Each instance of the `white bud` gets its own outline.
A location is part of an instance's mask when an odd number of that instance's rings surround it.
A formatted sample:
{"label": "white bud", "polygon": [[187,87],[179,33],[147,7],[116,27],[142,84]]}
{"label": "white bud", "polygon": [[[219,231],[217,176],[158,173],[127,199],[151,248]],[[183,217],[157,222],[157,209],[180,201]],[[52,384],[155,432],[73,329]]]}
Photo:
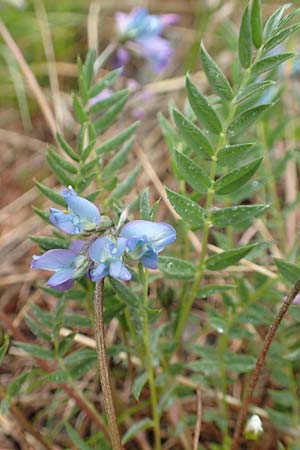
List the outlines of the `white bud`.
{"label": "white bud", "polygon": [[252,440],[256,440],[263,432],[263,429],[261,420],[259,416],[255,414],[251,416],[246,425],[244,434],[245,434],[246,439]]}

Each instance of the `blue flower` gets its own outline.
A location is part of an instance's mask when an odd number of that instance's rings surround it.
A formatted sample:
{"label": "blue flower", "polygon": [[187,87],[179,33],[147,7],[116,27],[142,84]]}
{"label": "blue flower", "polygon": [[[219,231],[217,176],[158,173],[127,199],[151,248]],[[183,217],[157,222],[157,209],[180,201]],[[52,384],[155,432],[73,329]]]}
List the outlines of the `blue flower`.
{"label": "blue flower", "polygon": [[127,223],[121,230],[120,236],[127,239],[127,247],[132,258],[138,260],[146,267],[153,269],[157,269],[158,265],[158,254],[168,245],[172,244],[176,238],[176,230],[170,225],[163,222],[158,223],[142,220],[138,220]]}
{"label": "blue flower", "polygon": [[[161,33],[169,26],[175,24],[179,21],[179,16],[175,14],[155,15],[149,14],[148,10],[144,8],[135,8],[128,14],[120,12],[116,13],[116,26],[119,39],[121,43],[129,41],[129,48],[134,52],[143,57],[149,62],[151,67],[154,71],[159,72],[166,67],[173,53],[173,49],[168,41],[160,37]],[[129,49],[124,47],[118,49],[116,56],[116,65],[121,66],[129,60],[130,56]]]}
{"label": "blue flower", "polygon": [[89,263],[89,259],[85,256],[80,254],[87,242],[80,240],[74,240],[71,244],[68,249],[56,249],[50,250],[39,256],[33,255],[31,264],[31,268],[53,271],[55,272],[47,282],[48,286],[57,290],[63,291],[72,287],[75,278],[81,277],[87,270]]}
{"label": "blue flower", "polygon": [[90,257],[95,262],[94,267],[90,270],[90,274],[92,281],[96,282],[108,275],[126,281],[131,280],[131,274],[123,263],[122,258],[124,252],[126,248],[126,239],[122,238],[118,238],[116,243],[111,239],[107,237],[99,238],[94,241],[89,248],[88,252]]}
{"label": "blue flower", "polygon": [[63,190],[61,194],[68,204],[68,211],[62,211],[54,208],[50,208],[50,214],[49,218],[51,223],[63,231],[69,234],[79,234],[85,231],[93,231],[100,223],[100,212],[96,206],[85,198],[79,197],[70,185],[68,188]]}

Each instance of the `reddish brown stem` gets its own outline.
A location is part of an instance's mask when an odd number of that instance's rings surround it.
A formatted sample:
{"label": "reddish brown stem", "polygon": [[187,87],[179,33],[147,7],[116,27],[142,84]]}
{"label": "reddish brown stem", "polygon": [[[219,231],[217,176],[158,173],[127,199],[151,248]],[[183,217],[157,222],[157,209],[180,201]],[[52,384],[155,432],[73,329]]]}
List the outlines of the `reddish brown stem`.
{"label": "reddish brown stem", "polygon": [[253,393],[255,388],[262,368],[265,362],[268,351],[278,328],[290,305],[296,296],[300,291],[300,281],[298,281],[290,291],[268,331],[266,336],[254,370],[245,392],[234,435],[231,447],[231,450],[238,450],[248,410],[249,405],[252,399]]}
{"label": "reddish brown stem", "polygon": [[104,319],[103,316],[103,294],[104,280],[96,283],[94,299],[95,321],[95,335],[98,359],[98,367],[104,402],[104,407],[107,417],[108,424],[113,450],[123,450],[121,443],[116,417],[110,382],[105,343]]}

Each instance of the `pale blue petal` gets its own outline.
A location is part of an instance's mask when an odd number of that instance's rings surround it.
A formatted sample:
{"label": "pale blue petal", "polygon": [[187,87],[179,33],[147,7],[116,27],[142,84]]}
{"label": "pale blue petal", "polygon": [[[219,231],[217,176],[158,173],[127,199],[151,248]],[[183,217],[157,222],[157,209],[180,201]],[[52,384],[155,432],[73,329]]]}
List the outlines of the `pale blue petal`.
{"label": "pale blue petal", "polygon": [[162,222],[154,222],[142,220],[135,220],[137,221],[130,222],[123,227],[120,234],[123,237],[128,238],[138,238],[142,239],[146,236],[149,242],[154,249],[158,252],[162,250],[166,246],[174,242],[176,238],[176,232],[174,228],[170,225],[166,223]]}
{"label": "pale blue petal", "polygon": [[74,285],[74,281],[75,280],[71,279],[65,282],[54,287],[52,287],[56,290],[60,291],[64,291],[69,289]]}
{"label": "pale blue petal", "polygon": [[31,268],[35,269],[52,270],[58,270],[66,266],[70,266],[74,262],[75,256],[73,252],[69,250],[61,249],[54,249],[46,252],[40,256],[35,255],[32,257]]}
{"label": "pale blue petal", "polygon": [[117,244],[116,248],[113,252],[113,255],[118,258],[120,258],[123,254],[126,248],[127,244],[127,239],[125,238],[119,237],[117,240]]}
{"label": "pale blue petal", "polygon": [[109,274],[109,269],[107,264],[100,264],[90,271],[91,280],[94,282],[100,281],[102,279]]}
{"label": "pale blue petal", "polygon": [[150,64],[152,69],[156,72],[160,72],[167,66],[174,51],[168,40],[155,36],[150,38],[135,40],[140,46],[139,52],[148,60]]}
{"label": "pale blue petal", "polygon": [[51,287],[55,287],[64,283],[72,279],[74,273],[74,269],[70,268],[63,268],[59,270],[48,280],[47,285]]}
{"label": "pale blue petal", "polygon": [[100,213],[97,207],[93,203],[86,199],[78,196],[74,190],[71,187],[62,191],[62,195],[66,201],[69,207],[75,214],[79,216],[80,219],[98,225],[100,222]]}
{"label": "pale blue petal", "polygon": [[109,271],[110,276],[126,281],[128,281],[131,279],[132,275],[122,262],[121,260],[110,262]]}
{"label": "pale blue petal", "polygon": [[103,237],[104,238],[99,238],[94,241],[89,248],[88,252],[91,259],[96,262],[104,262],[110,259],[114,245],[113,241],[109,238]]}
{"label": "pale blue petal", "polygon": [[74,225],[72,215],[69,214],[59,210],[52,208],[50,208],[50,214],[49,219],[52,224],[61,230],[67,233],[68,234],[78,234],[80,231],[78,227]]}
{"label": "pale blue petal", "polygon": [[69,250],[73,252],[76,256],[79,255],[85,245],[87,244],[86,241],[82,240],[75,240],[73,241],[72,241],[68,249]]}
{"label": "pale blue petal", "polygon": [[154,270],[158,268],[158,257],[156,253],[152,250],[148,250],[143,256],[140,261],[141,261],[142,265],[146,267]]}

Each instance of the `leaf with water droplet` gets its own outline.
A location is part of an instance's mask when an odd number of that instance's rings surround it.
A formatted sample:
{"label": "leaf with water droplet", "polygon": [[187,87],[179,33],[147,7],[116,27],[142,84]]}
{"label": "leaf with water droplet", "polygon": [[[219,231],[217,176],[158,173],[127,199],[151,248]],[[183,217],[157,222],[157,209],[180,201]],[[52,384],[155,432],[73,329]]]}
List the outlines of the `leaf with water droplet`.
{"label": "leaf with water droplet", "polygon": [[181,259],[173,257],[160,256],[158,260],[158,266],[161,271],[171,278],[180,279],[185,279],[190,280],[194,278],[195,274],[195,268],[193,264],[189,261],[185,261]]}
{"label": "leaf with water droplet", "polygon": [[192,200],[185,196],[177,193],[173,191],[166,187],[166,192],[169,200],[173,207],[176,211],[185,221],[191,225],[193,229],[199,229],[202,225],[205,218],[205,210],[200,206]]}
{"label": "leaf with water droplet", "polygon": [[236,264],[239,260],[243,258],[252,250],[261,243],[254,243],[231,250],[225,251],[219,254],[209,257],[206,261],[206,268],[210,270],[220,270],[224,269],[229,266]]}
{"label": "leaf with water droplet", "polygon": [[254,161],[248,164],[242,166],[230,172],[217,180],[215,184],[215,190],[217,194],[222,195],[229,194],[238,189],[248,181],[254,174],[258,168],[261,163],[263,158],[259,158]]}
{"label": "leaf with water droplet", "polygon": [[245,222],[252,220],[256,217],[264,212],[268,207],[268,205],[239,205],[241,206],[236,206],[225,208],[220,209],[213,211],[211,219],[214,225],[220,227],[239,225]]}

